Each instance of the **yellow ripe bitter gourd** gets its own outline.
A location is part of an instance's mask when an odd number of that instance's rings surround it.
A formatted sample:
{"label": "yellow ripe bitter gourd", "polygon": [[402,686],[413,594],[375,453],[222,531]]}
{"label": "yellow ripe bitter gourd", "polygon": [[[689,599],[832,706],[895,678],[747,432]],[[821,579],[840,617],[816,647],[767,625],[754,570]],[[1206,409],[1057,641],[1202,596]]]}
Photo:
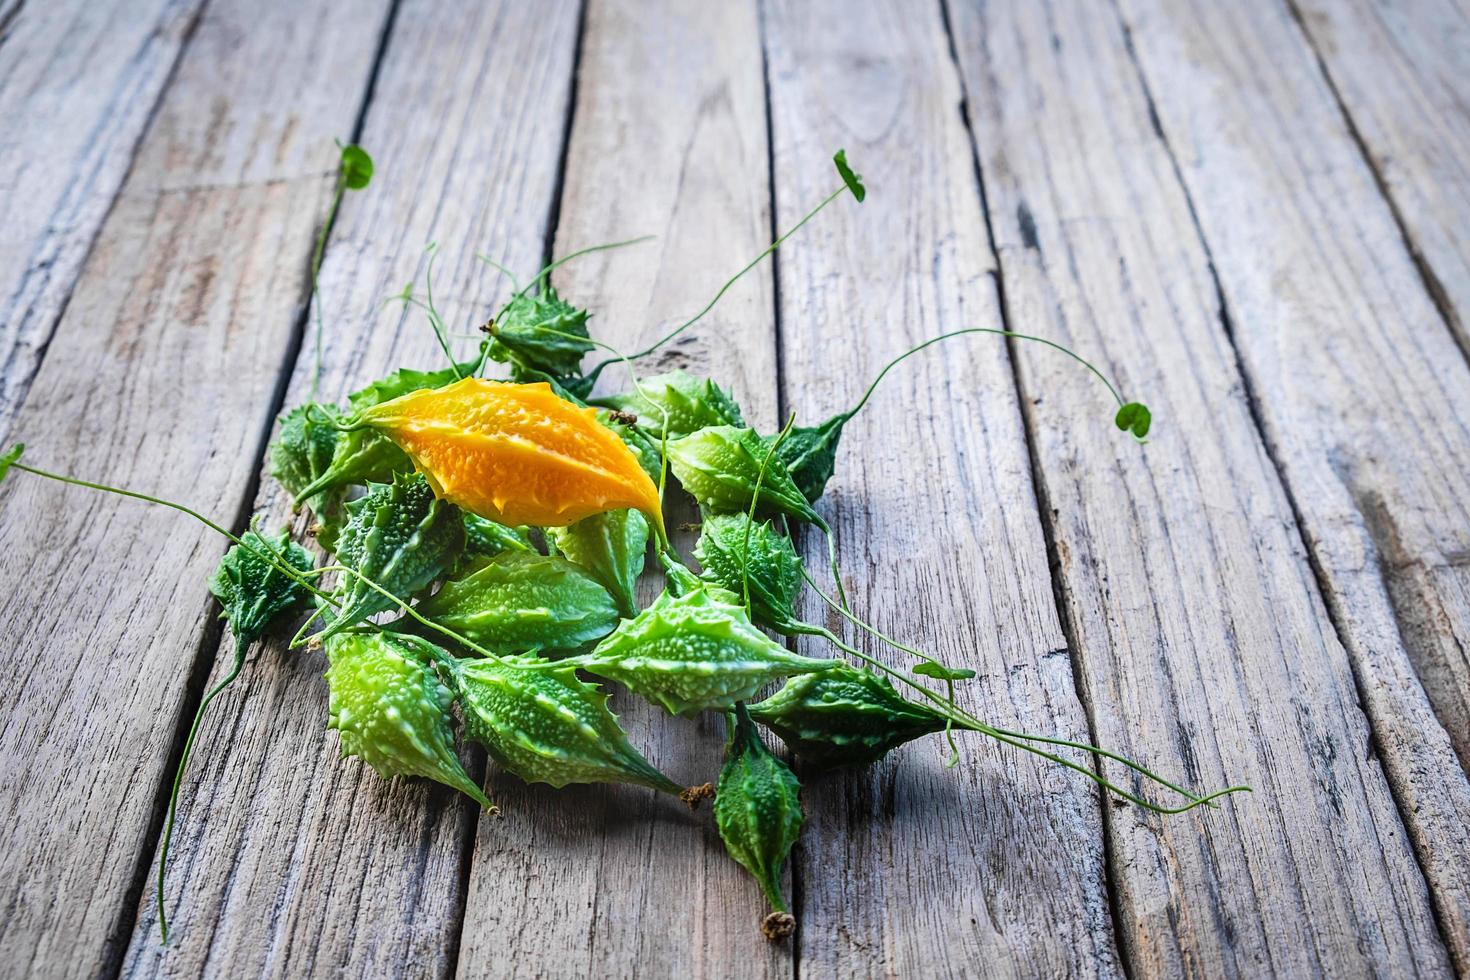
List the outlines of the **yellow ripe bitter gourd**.
{"label": "yellow ripe bitter gourd", "polygon": [[547,383],[509,383],[470,377],[441,388],[415,391],[364,410],[356,422],[383,433],[406,452],[439,496],[478,516],[509,525],[566,526],[607,510],[631,508],[642,512],[657,529],[663,526],[659,491],[623,440],[597,420],[595,411],[559,398]]}

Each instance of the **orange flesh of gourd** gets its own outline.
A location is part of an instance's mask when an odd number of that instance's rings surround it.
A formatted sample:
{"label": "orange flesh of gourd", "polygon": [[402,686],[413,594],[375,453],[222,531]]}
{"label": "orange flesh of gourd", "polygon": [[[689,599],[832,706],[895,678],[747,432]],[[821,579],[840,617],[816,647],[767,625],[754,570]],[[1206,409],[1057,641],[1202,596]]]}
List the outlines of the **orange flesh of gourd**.
{"label": "orange flesh of gourd", "polygon": [[443,388],[416,391],[366,410],[361,418],[401,446],[440,497],[482,517],[511,525],[564,526],[604,511],[629,508],[640,510],[657,526],[663,526],[658,490],[620,437],[597,421],[594,409],[579,407],[557,396],[546,383],[519,384],[468,377]]}

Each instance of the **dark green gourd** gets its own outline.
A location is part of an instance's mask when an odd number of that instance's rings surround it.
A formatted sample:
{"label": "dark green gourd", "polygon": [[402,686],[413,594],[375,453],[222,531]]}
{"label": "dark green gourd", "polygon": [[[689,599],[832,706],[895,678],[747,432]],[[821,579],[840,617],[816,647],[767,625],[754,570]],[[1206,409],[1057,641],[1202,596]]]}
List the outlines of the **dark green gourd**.
{"label": "dark green gourd", "polygon": [[844,664],[823,673],[792,678],[775,694],[750,708],[751,717],[775,731],[803,764],[814,769],[870,764],[905,742],[946,729],[947,718],[937,710],[902,698],[883,675]]}
{"label": "dark green gourd", "polygon": [[777,532],[769,522],[753,522],[746,513],[708,515],[703,522],[695,550],[703,580],[743,598],[748,593],[752,620],[787,635],[804,631],[795,616],[794,605],[802,585],[802,562],[789,538]]}
{"label": "dark green gourd", "polygon": [[780,871],[798,837],[804,820],[799,798],[800,783],[787,765],[765,747],[743,705],[737,705],[728,724],[726,759],[719,777],[714,809],[717,826],[729,854],[757,879],[773,911],[762,921],[762,932],[773,941],[791,934],[795,924],[780,889]]}
{"label": "dark green gourd", "polygon": [[[401,599],[406,599],[450,571],[464,546],[465,532],[459,509],[437,498],[423,475],[396,475],[391,484],[370,484],[366,496],[347,504],[349,519],[338,540],[339,562]],[[394,601],[351,572],[344,572],[334,595],[339,604],[334,618],[322,635],[324,639],[375,614],[394,607]]]}

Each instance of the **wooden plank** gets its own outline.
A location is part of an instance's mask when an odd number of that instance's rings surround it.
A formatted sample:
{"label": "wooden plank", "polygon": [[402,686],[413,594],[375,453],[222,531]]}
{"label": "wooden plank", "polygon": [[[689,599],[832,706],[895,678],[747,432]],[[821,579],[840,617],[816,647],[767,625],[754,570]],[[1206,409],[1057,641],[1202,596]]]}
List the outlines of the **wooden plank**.
{"label": "wooden plank", "polygon": [[1435,299],[1456,333],[1462,348],[1470,355],[1470,229],[1470,93],[1465,82],[1470,70],[1470,9],[1454,0],[1418,0],[1411,4],[1370,3],[1365,0],[1294,0],[1294,7],[1384,191]]}
{"label": "wooden plank", "polygon": [[[840,146],[869,181],[872,193],[861,207],[844,200],[780,255],[781,313],[785,402],[809,424],[854,402],[885,360],[922,339],[965,326],[1000,327],[1000,307],[954,67],[939,9],[873,0],[857,4],[772,2],[767,17],[778,212],[786,224],[837,183],[828,158]],[[950,771],[939,738],[906,748],[872,770],[835,774],[807,785],[808,830],[799,849],[801,976],[1121,976],[1105,889],[1102,816],[1092,784],[1033,757],[962,735],[967,759]],[[1004,344],[996,338],[968,338],[906,363],[848,429],[823,509],[836,528],[848,592],[858,611],[948,662],[978,670],[981,677],[960,686],[973,711],[1001,726],[1084,741],[1088,734],[1056,608],[1017,395]]]}
{"label": "wooden plank", "polygon": [[[1126,4],[1143,72],[1155,96],[1164,136],[1180,151],[1179,167],[1209,247],[1256,412],[1295,503],[1336,624],[1355,659],[1381,753],[1436,899],[1442,931],[1461,971],[1470,970],[1470,810],[1464,775],[1445,746],[1446,731],[1462,766],[1470,765],[1470,399],[1470,372],[1401,245],[1398,230],[1295,22],[1278,6]],[[1443,728],[1435,727],[1417,694],[1415,672]],[[1205,97],[1206,87],[1224,86],[1230,98]]]}
{"label": "wooden plank", "polygon": [[[141,910],[124,970],[131,976],[446,975],[454,969],[464,896],[462,867],[477,809],[465,799],[419,779],[386,783],[358,760],[340,760],[338,735],[325,731],[327,697],[321,653],[285,653],[277,640],[206,725],[175,844],[170,890],[177,908],[170,948],[161,949],[151,906]],[[442,255],[435,265],[435,299],[455,330],[473,331],[510,292],[503,279],[474,257],[478,250],[523,271],[539,265],[555,196],[576,41],[579,6],[570,0],[547,5],[409,0],[398,8],[360,140],[375,156],[379,169],[370,188],[351,198],[331,238],[321,280],[327,318],[321,397],[333,399],[399,367],[441,367],[444,358],[422,317],[379,308],[382,299],[425,271],[425,243],[439,241]],[[288,405],[308,398],[314,353],[308,337],[287,392]],[[269,479],[254,504],[272,527],[286,518],[289,502]],[[216,656],[220,674],[231,653],[223,647]]]}
{"label": "wooden plank", "polygon": [[[336,156],[329,137],[350,131],[370,72],[386,8],[379,3],[348,19],[323,0],[268,4],[221,0],[203,20],[84,270],[45,362],[14,425],[32,463],[183,500],[232,524],[244,501],[268,420],[283,356],[293,342],[315,223],[324,212]],[[0,804],[13,817],[0,832],[0,891],[7,911],[0,929],[0,958],[20,974],[91,975],[115,969],[132,913],[201,637],[216,634],[216,612],[203,584],[224,547],[215,535],[174,513],[13,474],[0,494],[0,536],[8,552],[0,572],[0,646],[9,683],[0,697],[0,757],[5,775]]]}
{"label": "wooden plank", "polygon": [[[643,347],[701,308],[722,282],[770,242],[768,156],[756,4],[699,5],[674,1],[594,0],[588,8],[565,187],[556,236],[556,253],[641,234],[657,234],[656,242],[577,261],[557,277],[564,296],[594,312],[591,328],[598,338],[628,351]],[[481,824],[476,841],[459,970],[460,977],[497,976],[791,976],[790,948],[769,945],[756,928],[766,909],[755,881],[725,855],[708,807],[692,815],[676,800],[639,788],[595,786],[556,791],[492,776],[504,816]],[[729,385],[751,423],[771,432],[777,413],[772,274],[767,263],[748,275],[695,330],[639,367],[644,375],[680,367]],[[675,779],[693,784],[716,778],[724,746],[720,719],[672,720],[662,710],[619,692],[613,705],[635,744]],[[683,507],[669,518],[672,524],[696,518]],[[626,385],[621,369],[605,388]],[[687,534],[678,540],[687,555],[691,541]],[[647,580],[644,600],[659,586]]]}
{"label": "wooden plank", "polygon": [[[1465,784],[1396,637],[1351,637],[1345,650],[1325,609],[1285,490],[1252,415],[1250,403],[1202,242],[1167,148],[1157,135],[1122,24],[1092,3],[1060,1],[1022,7],[951,5],[1012,327],[1054,338],[1092,356],[1155,411],[1158,425],[1142,449],[1109,429],[1110,406],[1065,363],[1044,350],[1018,348],[1067,605],[1099,738],[1201,785],[1249,782],[1257,791],[1206,815],[1159,820],[1122,809],[1111,814],[1112,876],[1134,976],[1438,974],[1449,969],[1425,885],[1358,703],[1361,693],[1397,791],[1409,781],[1443,857],[1420,853],[1448,876],[1465,851],[1452,817],[1465,813]],[[1175,133],[1186,171],[1212,156],[1207,176],[1187,188],[1252,245],[1219,272],[1242,288],[1273,282],[1258,266],[1293,230],[1282,214],[1288,199],[1250,161],[1253,147],[1289,141],[1284,130],[1266,132],[1272,111],[1261,105],[1232,119],[1228,134],[1211,143],[1207,126]],[[1151,78],[1166,121],[1203,120],[1232,93],[1258,84],[1247,72],[1224,81],[1196,64],[1225,39],[1153,10],[1133,23],[1136,44],[1191,52]],[[1232,309],[1237,339],[1250,332],[1277,349],[1266,369],[1284,382],[1299,362],[1278,349],[1310,345],[1334,330],[1287,319],[1280,311]],[[1329,104],[1292,111],[1290,126],[1335,114]],[[1343,212],[1380,206],[1368,184]],[[1281,264],[1277,282],[1302,275],[1302,268]]]}
{"label": "wooden plank", "polygon": [[137,146],[200,7],[200,0],[132,0],[102,4],[79,0],[52,0],[23,6],[19,1],[0,10],[0,119],[5,119],[6,135],[0,142],[0,439],[5,434],[42,358],[90,247],[127,172]]}

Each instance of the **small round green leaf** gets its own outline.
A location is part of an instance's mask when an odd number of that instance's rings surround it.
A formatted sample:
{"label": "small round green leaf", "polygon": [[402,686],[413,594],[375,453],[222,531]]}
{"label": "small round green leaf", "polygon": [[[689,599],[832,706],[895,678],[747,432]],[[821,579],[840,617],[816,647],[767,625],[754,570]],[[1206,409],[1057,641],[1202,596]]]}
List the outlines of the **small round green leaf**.
{"label": "small round green leaf", "polygon": [[368,186],[374,173],[374,164],[370,155],[357,144],[349,144],[342,147],[340,159],[340,173],[343,184],[348,189],[357,190]]}
{"label": "small round green leaf", "polygon": [[1142,442],[1149,432],[1151,425],[1151,412],[1145,405],[1139,402],[1128,402],[1119,408],[1115,416],[1115,423],[1120,430],[1130,432],[1138,441]]}

